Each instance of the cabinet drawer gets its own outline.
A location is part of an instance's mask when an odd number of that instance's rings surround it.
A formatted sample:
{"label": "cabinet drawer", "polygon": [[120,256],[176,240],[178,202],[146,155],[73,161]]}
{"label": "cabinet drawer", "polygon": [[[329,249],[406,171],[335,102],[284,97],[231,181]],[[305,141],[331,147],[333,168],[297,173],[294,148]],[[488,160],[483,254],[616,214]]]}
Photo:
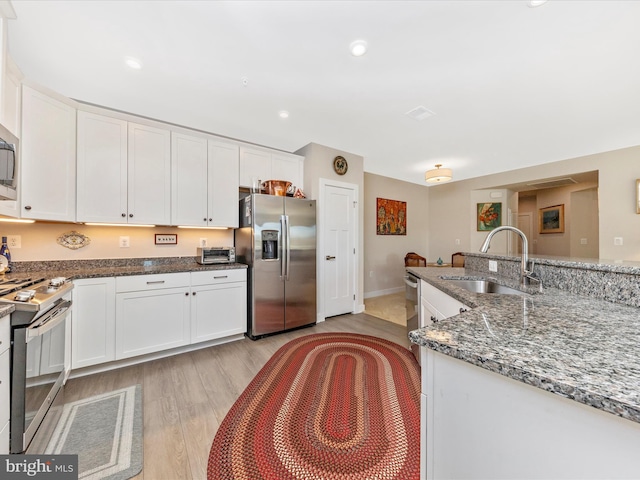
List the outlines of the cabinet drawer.
{"label": "cabinet drawer", "polygon": [[191,272],[191,285],[195,286],[202,285],[210,285],[219,283],[240,282],[246,281],[246,269],[223,269],[219,270],[205,271],[195,272]]}
{"label": "cabinet drawer", "polygon": [[0,353],[8,349],[10,345],[10,315],[6,315],[0,319]]}
{"label": "cabinet drawer", "polygon": [[140,291],[170,288],[189,287],[190,275],[187,271],[182,273],[160,274],[133,276],[116,277],[116,293],[135,291]]}

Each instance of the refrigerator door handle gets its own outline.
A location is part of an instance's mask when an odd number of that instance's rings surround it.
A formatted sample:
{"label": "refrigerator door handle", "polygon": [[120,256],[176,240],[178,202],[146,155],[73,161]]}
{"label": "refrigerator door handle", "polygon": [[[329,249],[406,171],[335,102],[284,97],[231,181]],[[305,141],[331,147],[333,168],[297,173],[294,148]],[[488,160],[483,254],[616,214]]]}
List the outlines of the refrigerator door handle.
{"label": "refrigerator door handle", "polygon": [[281,243],[280,250],[281,248],[280,263],[281,268],[280,277],[281,281],[286,279],[287,269],[286,261],[287,239],[286,225],[287,225],[286,215],[281,215],[280,221],[281,239]]}
{"label": "refrigerator door handle", "polygon": [[290,266],[290,259],[291,245],[290,238],[291,240],[290,229],[289,215],[284,215],[285,219],[285,224],[286,238],[285,236],[286,261],[285,280],[287,281],[289,280]]}

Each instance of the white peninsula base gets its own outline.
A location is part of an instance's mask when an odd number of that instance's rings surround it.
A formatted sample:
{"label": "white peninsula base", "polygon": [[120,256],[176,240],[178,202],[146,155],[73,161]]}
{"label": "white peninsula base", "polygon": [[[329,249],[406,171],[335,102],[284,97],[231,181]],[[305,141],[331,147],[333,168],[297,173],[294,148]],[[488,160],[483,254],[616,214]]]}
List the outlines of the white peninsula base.
{"label": "white peninsula base", "polygon": [[640,424],[542,390],[434,351],[421,346],[422,364],[422,479],[437,479],[635,479],[640,478]]}

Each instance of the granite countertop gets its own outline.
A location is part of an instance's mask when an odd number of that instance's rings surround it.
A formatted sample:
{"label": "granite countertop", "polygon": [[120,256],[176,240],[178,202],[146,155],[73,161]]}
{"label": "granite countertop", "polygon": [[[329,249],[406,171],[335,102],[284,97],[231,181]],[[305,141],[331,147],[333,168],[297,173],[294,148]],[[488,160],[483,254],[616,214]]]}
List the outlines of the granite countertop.
{"label": "granite countertop", "polygon": [[238,269],[247,269],[248,265],[239,263],[225,264],[203,265],[197,263],[194,257],[168,257],[164,258],[99,259],[95,260],[61,261],[26,262],[14,262],[14,272],[5,276],[10,279],[12,276],[23,277],[27,274],[31,276],[41,276],[47,278],[62,276],[73,280],[77,279],[124,276],[173,273]]}
{"label": "granite countertop", "polygon": [[[547,391],[640,423],[640,312],[637,308],[573,294],[555,289],[545,288],[542,293],[535,293],[537,288],[530,288],[530,295],[475,294],[456,286],[441,277],[471,278],[488,276],[460,268],[436,268],[412,267],[407,270],[468,306],[470,310],[427,327],[409,332],[410,341],[417,344]],[[514,282],[497,277],[498,282],[507,285]]]}

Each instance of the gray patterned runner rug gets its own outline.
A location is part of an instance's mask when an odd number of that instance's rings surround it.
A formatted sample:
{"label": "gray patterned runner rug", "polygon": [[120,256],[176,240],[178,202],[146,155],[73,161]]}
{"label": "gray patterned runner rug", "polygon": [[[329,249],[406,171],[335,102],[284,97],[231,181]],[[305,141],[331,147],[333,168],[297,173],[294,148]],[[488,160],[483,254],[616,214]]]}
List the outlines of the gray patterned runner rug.
{"label": "gray patterned runner rug", "polygon": [[140,385],[133,386],[65,404],[61,417],[46,450],[46,454],[78,454],[79,479],[88,480],[125,480],[139,473],[142,468],[143,447],[142,442],[142,394]]}

